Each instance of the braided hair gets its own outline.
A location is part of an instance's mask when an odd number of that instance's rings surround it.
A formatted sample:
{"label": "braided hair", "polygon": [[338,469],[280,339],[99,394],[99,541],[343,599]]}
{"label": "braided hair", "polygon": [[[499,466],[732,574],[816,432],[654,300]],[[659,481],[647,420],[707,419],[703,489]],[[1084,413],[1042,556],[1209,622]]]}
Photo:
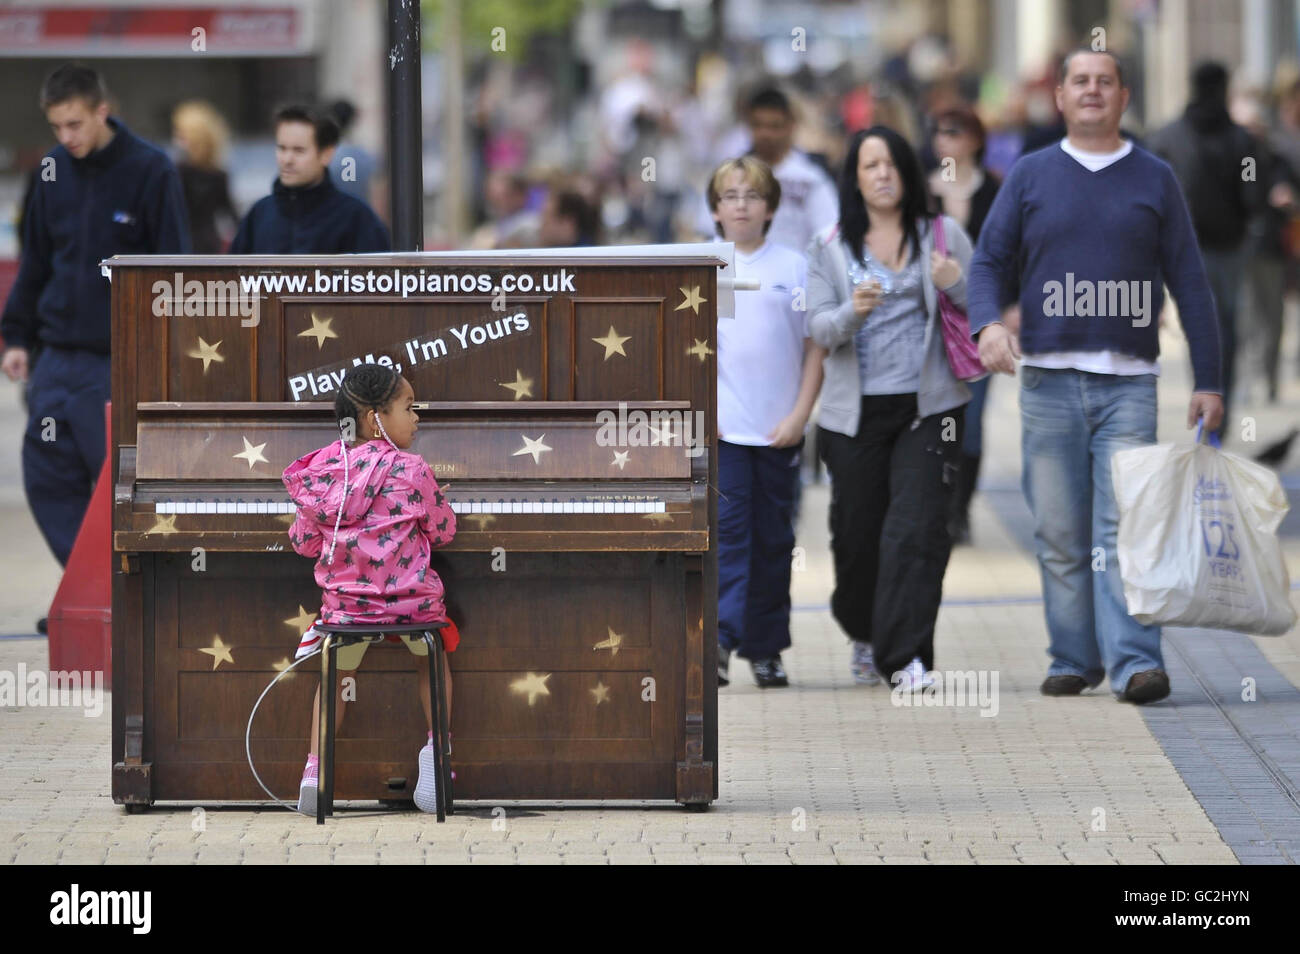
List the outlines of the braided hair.
{"label": "braided hair", "polygon": [[361,411],[371,409],[382,410],[392,399],[399,389],[402,378],[398,372],[384,365],[372,363],[363,363],[352,368],[345,377],[335,401],[336,420],[342,433],[346,420],[352,420],[355,431],[360,433]]}
{"label": "braided hair", "polygon": [[[363,363],[352,368],[345,376],[335,402],[336,421],[339,427],[341,451],[344,467],[344,476],[341,501],[328,551],[324,558],[326,565],[332,561],[343,510],[347,500],[349,471],[347,431],[346,423],[351,420],[354,438],[359,434],[362,409],[383,410],[392,400],[402,381],[400,374],[387,366],[373,363]],[[380,424],[377,428],[388,443],[396,449]]]}

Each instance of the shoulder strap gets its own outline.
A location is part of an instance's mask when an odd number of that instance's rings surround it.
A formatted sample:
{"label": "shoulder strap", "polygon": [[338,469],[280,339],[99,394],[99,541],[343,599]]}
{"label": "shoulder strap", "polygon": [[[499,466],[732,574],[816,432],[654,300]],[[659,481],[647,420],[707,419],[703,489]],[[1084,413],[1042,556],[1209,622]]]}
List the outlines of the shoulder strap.
{"label": "shoulder strap", "polygon": [[935,233],[935,246],[941,255],[947,256],[946,238],[943,226],[942,216],[936,216],[933,222],[933,226]]}

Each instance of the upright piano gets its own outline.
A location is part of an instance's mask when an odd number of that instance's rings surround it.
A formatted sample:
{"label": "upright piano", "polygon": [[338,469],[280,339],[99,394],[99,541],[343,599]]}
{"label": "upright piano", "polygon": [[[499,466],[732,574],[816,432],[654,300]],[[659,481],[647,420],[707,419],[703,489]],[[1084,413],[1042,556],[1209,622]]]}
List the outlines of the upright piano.
{"label": "upright piano", "polygon": [[[716,609],[716,311],[720,258],[698,248],[306,257],[115,257],[104,264],[113,286],[113,799],[133,811],[158,801],[266,801],[245,757],[249,712],[267,684],[293,661],[297,644],[321,606],[311,560],[294,554],[286,533],[295,512],[279,478],[289,462],[338,438],[332,402],[344,372],[363,361],[391,364],[409,380],[422,407],[414,450],[429,462],[458,516],[457,538],[434,556],[462,642],[450,659],[455,688],[451,724],[457,801],[666,799],[700,809],[717,798]],[[358,671],[337,745],[336,799],[396,801],[412,798],[425,731],[413,658],[403,649],[371,648]],[[258,710],[250,747],[259,774],[277,797],[293,801],[306,755],[318,666],[306,663],[279,681]]]}

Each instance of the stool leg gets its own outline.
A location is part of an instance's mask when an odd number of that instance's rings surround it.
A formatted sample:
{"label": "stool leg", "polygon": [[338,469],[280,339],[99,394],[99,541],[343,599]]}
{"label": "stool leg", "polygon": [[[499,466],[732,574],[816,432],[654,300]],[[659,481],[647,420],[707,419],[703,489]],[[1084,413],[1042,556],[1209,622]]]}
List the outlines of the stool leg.
{"label": "stool leg", "polygon": [[333,634],[327,634],[322,644],[320,692],[318,710],[318,738],[317,743],[318,757],[317,801],[316,816],[317,824],[324,825],[324,807],[326,794],[325,779],[328,765],[327,758],[329,734],[333,724],[333,705],[334,693],[328,664],[334,638]]}
{"label": "stool leg", "polygon": [[[445,693],[440,691],[437,700],[436,716],[437,720],[437,743],[444,754],[442,775],[440,776],[445,794],[443,801],[447,815],[454,814],[454,800],[453,783],[451,777],[451,764],[449,734],[449,715],[447,711]],[[439,633],[433,633],[433,639],[436,655],[437,685],[441,691],[445,688],[444,668],[447,664]]]}
{"label": "stool leg", "polygon": [[439,713],[442,701],[438,683],[436,682],[435,645],[436,634],[426,631],[423,635],[429,656],[429,681],[435,736],[433,744],[436,812],[437,821],[441,823],[445,821],[443,770],[443,753],[441,742]]}
{"label": "stool leg", "polygon": [[328,768],[325,774],[325,797],[323,810],[329,817],[333,815],[335,763],[335,747],[336,739],[335,724],[336,718],[337,648],[340,643],[336,642],[331,644],[327,652],[328,662],[329,693],[327,706],[328,716],[326,743],[328,755]]}

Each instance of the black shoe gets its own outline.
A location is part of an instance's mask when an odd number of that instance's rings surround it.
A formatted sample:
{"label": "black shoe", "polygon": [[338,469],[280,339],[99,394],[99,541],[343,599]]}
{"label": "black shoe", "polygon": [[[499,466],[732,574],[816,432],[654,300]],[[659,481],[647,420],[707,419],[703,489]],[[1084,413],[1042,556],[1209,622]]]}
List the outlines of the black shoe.
{"label": "black shoe", "polygon": [[717,670],[718,684],[721,687],[729,685],[729,662],[731,651],[725,648],[719,643],[718,650],[718,666]]}
{"label": "black shoe", "polygon": [[1170,684],[1168,676],[1163,670],[1155,669],[1137,673],[1132,676],[1120,698],[1124,701],[1142,704],[1158,701],[1167,697],[1170,693]]}
{"label": "black shoe", "polygon": [[1043,695],[1057,696],[1077,695],[1090,686],[1083,677],[1075,675],[1057,675],[1047,677],[1041,685],[1040,690]]}
{"label": "black shoe", "polygon": [[772,658],[752,661],[751,664],[757,685],[761,688],[788,686],[788,678],[782,666],[779,655]]}
{"label": "black shoe", "polygon": [[48,617],[41,617],[36,624],[37,633],[44,635],[48,635]]}

